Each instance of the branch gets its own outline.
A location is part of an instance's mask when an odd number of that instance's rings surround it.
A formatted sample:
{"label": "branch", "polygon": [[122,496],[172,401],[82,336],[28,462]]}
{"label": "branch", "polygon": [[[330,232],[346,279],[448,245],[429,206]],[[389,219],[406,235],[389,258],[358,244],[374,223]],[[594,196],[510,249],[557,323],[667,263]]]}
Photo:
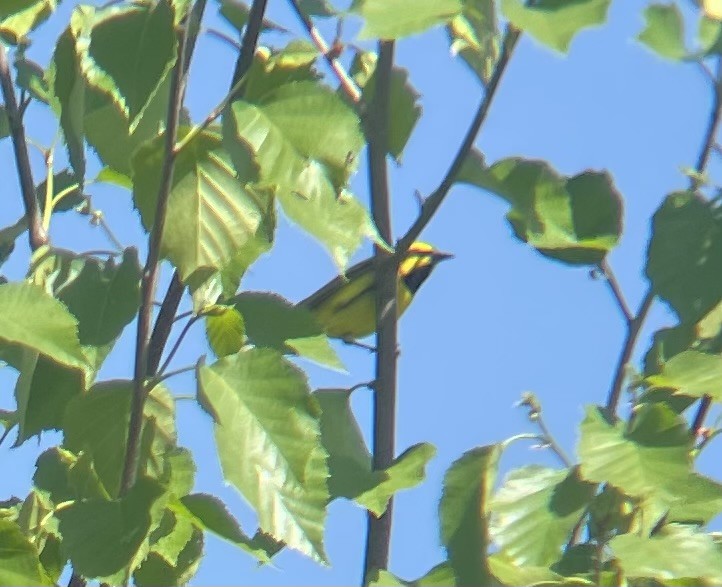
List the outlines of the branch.
{"label": "branch", "polygon": [[[373,415],[373,470],[384,470],[392,464],[395,452],[396,389],[397,369],[397,264],[387,251],[375,246],[377,347],[376,355]],[[385,242],[393,242],[390,212],[390,199],[387,160],[391,81],[394,53],[394,43],[381,41],[379,45],[379,59],[376,71],[377,77],[376,91],[368,112],[368,164],[372,214],[380,235]],[[365,555],[363,584],[368,584],[374,570],[388,568],[393,505],[391,498],[386,510],[380,518],[367,511],[367,537]]]}
{"label": "branch", "polygon": [[329,46],[311,20],[301,9],[297,0],[289,0],[290,4],[297,15],[304,25],[311,39],[330,67],[338,79],[341,87],[346,95],[355,103],[360,103],[362,98],[361,91],[338,59],[332,47]]}
{"label": "branch", "polygon": [[121,482],[120,495],[125,495],[133,487],[137,475],[142,427],[142,416],[146,393],[145,379],[148,375],[150,335],[154,295],[159,268],[161,239],[163,234],[175,163],[174,150],[183,99],[183,84],[185,57],[188,38],[189,24],[187,21],[178,35],[178,58],[172,74],[165,134],[165,154],[162,165],[160,182],[154,222],[149,238],[148,253],[141,284],[141,304],[139,312],[137,329],[132,402],[127,445]]}
{"label": "branch", "polygon": [[30,247],[33,251],[48,243],[48,236],[42,226],[35,191],[21,111],[18,106],[16,99],[5,48],[0,42],[0,87],[2,92],[12,140],[17,170],[25,212],[28,222]]}
{"label": "branch", "polygon": [[[243,78],[250,68],[252,64],[258,40],[263,24],[263,18],[266,8],[267,0],[254,0],[251,6],[240,53],[235,68],[231,84],[231,89]],[[243,93],[244,83],[237,91],[239,98]]]}
{"label": "branch", "polygon": [[634,320],[634,316],[631,311],[627,302],[623,295],[619,284],[614,273],[608,263],[606,259],[600,261],[599,268],[609,286],[615,300],[626,321],[628,328],[630,323]]}
{"label": "branch", "polygon": [[424,201],[418,218],[396,245],[396,257],[401,258],[430,221],[446,197],[452,186],[455,179],[474,145],[477,135],[487,116],[501,80],[520,36],[521,32],[509,24],[503,39],[501,53],[488,83],[482,100],[459,149],[448,171],[437,189]]}

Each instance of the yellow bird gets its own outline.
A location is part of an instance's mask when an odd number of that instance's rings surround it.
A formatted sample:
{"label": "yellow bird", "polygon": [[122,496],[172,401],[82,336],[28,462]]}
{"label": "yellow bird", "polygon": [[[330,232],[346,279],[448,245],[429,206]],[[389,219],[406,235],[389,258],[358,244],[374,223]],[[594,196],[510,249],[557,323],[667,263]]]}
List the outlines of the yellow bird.
{"label": "yellow bird", "polygon": [[[373,257],[355,265],[348,270],[345,275],[333,279],[299,304],[312,312],[328,336],[336,338],[349,339],[363,338],[376,331],[376,277]],[[414,242],[410,247],[403,261],[399,264],[397,288],[397,308],[399,316],[406,310],[420,287],[440,261],[454,257],[450,254],[438,251],[431,245],[421,242]]]}

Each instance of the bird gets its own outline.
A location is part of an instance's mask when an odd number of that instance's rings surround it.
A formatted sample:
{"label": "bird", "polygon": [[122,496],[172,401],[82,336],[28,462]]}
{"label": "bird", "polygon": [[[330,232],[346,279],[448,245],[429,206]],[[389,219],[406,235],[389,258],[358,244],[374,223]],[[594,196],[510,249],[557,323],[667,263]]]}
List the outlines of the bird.
{"label": "bird", "polygon": [[[297,305],[311,312],[327,336],[347,340],[353,340],[366,337],[376,331],[376,298],[375,287],[376,275],[373,257],[358,263],[347,270],[344,276],[337,276]],[[453,258],[453,254],[442,252],[427,243],[418,241],[411,244],[398,267],[397,296],[397,311],[399,317],[407,309],[419,289],[433,271],[437,264],[444,260]]]}

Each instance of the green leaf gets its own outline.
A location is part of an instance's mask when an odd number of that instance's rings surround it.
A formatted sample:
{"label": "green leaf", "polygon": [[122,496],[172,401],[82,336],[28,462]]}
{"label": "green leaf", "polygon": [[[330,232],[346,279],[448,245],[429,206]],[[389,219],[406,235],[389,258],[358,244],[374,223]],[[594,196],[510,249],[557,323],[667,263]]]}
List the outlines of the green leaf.
{"label": "green leaf", "polygon": [[711,536],[698,531],[692,527],[677,525],[668,525],[659,533],[652,537],[640,536],[632,533],[613,537],[609,544],[618,564],[625,575],[630,578],[653,578],[665,583],[671,579],[693,578],[707,584],[719,584],[722,580],[722,556],[717,545]]}
{"label": "green leaf", "polygon": [[37,489],[45,494],[56,504],[78,499],[93,498],[110,499],[92,466],[92,462],[86,454],[78,456],[69,451],[56,447],[47,450],[39,456],[36,462],[36,469],[33,479],[34,484]]}
{"label": "green leaf", "polygon": [[674,522],[706,524],[722,512],[722,484],[702,475],[696,473],[692,473],[674,489],[672,494],[676,499],[670,500],[669,510],[667,516],[667,521]]}
{"label": "green leaf", "polygon": [[149,5],[138,4],[120,11],[106,11],[99,13],[93,25],[88,55],[95,67],[103,72],[102,78],[94,72],[85,75],[88,82],[93,85],[100,81],[100,89],[110,89],[112,98],[129,117],[131,133],[154,97],[161,89],[176,60],[176,35],[174,29],[174,13],[168,1],[162,0]]}
{"label": "green leaf", "polygon": [[353,0],[350,10],[365,20],[364,25],[359,34],[359,38],[364,39],[378,38],[384,40],[392,40],[415,34],[421,33],[435,26],[443,24],[461,13],[462,5],[461,0],[416,0],[411,11],[406,0]]}
{"label": "green leaf", "polygon": [[255,547],[252,540],[243,532],[238,523],[220,499],[211,495],[199,493],[183,496],[179,504],[171,506],[179,516],[184,516],[195,524],[198,528],[212,533],[251,554],[265,564],[270,561],[264,549]]}
{"label": "green leaf", "polygon": [[15,59],[14,64],[17,73],[16,78],[16,82],[17,86],[29,92],[32,97],[39,101],[48,104],[50,99],[50,89],[47,81],[45,77],[45,72],[39,64],[27,59],[22,55]]}
{"label": "green leaf", "polygon": [[141,476],[125,497],[111,501],[96,499],[77,501],[68,507],[57,512],[64,548],[68,554],[75,571],[89,578],[109,576],[129,566],[150,531],[152,518],[151,511],[161,499],[166,497],[162,486],[157,482]]}
{"label": "green leaf", "polygon": [[[86,394],[75,398],[69,403],[65,413],[63,429],[65,434],[64,447],[76,453],[83,451],[92,457],[95,469],[105,488],[111,496],[118,496],[126,448],[133,382],[124,380],[99,382]],[[144,408],[143,444],[141,450],[141,470],[151,473],[162,469],[163,463],[156,462],[175,443],[174,404],[167,391],[162,386],[157,386],[151,391]]]}
{"label": "green leaf", "polygon": [[171,587],[187,584],[195,574],[201,562],[203,553],[203,533],[194,527],[190,537],[178,554],[175,563],[170,563],[162,552],[152,549],[139,568],[134,571],[133,576],[136,585],[140,587],[160,587],[164,586]]}
{"label": "green leaf", "polygon": [[[53,175],[53,188],[51,197],[55,197],[62,192],[66,192],[66,195],[53,206],[53,212],[61,212],[71,210],[87,200],[80,189],[80,180],[69,170],[64,170]],[[36,196],[42,215],[45,210],[47,186],[47,178],[35,187]],[[65,191],[72,188],[74,185],[79,187],[69,192]]]}
{"label": "green leaf", "polygon": [[674,4],[653,4],[646,7],[644,12],[646,24],[644,29],[638,36],[638,40],[660,56],[672,60],[678,61],[684,59],[688,54],[684,41],[684,22],[678,7]]}
{"label": "green leaf", "polygon": [[419,443],[409,448],[396,458],[387,469],[373,472],[374,486],[355,497],[356,502],[370,511],[377,516],[381,516],[385,511],[392,496],[400,490],[413,488],[424,480],[426,473],[425,469],[427,464],[436,455],[436,448],[428,443]]}
{"label": "green leaf", "polygon": [[717,401],[722,401],[722,357],[693,350],[686,350],[674,356],[664,364],[660,373],[648,377],[644,380],[654,388],[672,388],[676,393],[700,398],[704,395],[710,395]]}
{"label": "green leaf", "polygon": [[224,141],[241,176],[248,165],[248,148],[258,164],[258,185],[273,190],[287,217],[324,244],[339,267],[344,267],[365,236],[377,240],[376,231],[366,211],[344,188],[357,165],[357,156],[364,143],[357,115],[332,91],[314,82],[290,82],[266,93],[254,103],[235,101],[223,121]]}
{"label": "green leaf", "polygon": [[[27,229],[27,221],[24,215],[16,223],[0,229],[0,266],[7,260],[14,250],[17,238],[23,234]],[[0,113],[0,118],[2,117],[2,113]],[[0,119],[0,127],[2,123]]]}
{"label": "green leaf", "polygon": [[562,53],[566,53],[573,38],[582,29],[604,23],[611,0],[541,0],[530,6],[525,5],[521,0],[502,0],[501,9],[504,16],[516,27],[527,33],[538,41]]}
{"label": "green leaf", "polygon": [[285,353],[294,353],[325,366],[344,371],[344,367],[323,331],[309,310],[293,305],[278,295],[258,292],[244,292],[229,301],[243,317],[248,338],[250,342],[259,347],[269,347]]}
{"label": "green leaf", "polygon": [[[238,0],[218,0],[219,7],[219,14],[241,35],[248,20],[250,9],[246,4]],[[285,29],[272,22],[267,19],[263,19],[262,26],[262,30],[273,30],[281,32],[287,32]]]}
{"label": "green leaf", "polygon": [[369,582],[370,587],[406,586],[411,587],[451,587],[456,585],[456,578],[452,569],[448,562],[438,564],[422,577],[413,581],[408,581],[401,579],[389,572],[384,570],[376,570],[375,577]]}
{"label": "green leaf", "polygon": [[501,445],[487,445],[467,452],[450,466],[444,477],[443,492],[439,507],[441,541],[448,553],[450,566],[455,576],[455,585],[488,585],[491,580],[487,560],[489,544],[489,503],[498,470],[498,463],[503,449]]}
{"label": "green leaf", "polygon": [[718,270],[722,262],[722,219],[718,210],[710,203],[690,192],[676,192],[668,196],[654,215],[652,222],[652,234],[647,254],[646,274],[650,281],[654,293],[667,302],[678,315],[683,322],[697,322],[722,300],[722,273]]}
{"label": "green leaf", "polygon": [[484,84],[488,83],[500,51],[500,40],[494,0],[463,0],[463,12],[451,20],[446,27],[450,43],[450,48],[452,55],[459,55]]}
{"label": "green leaf", "polygon": [[9,586],[16,585],[53,585],[40,563],[39,554],[35,547],[24,534],[21,529],[15,522],[0,518],[0,584]]}
{"label": "green leaf", "polygon": [[[535,566],[527,564],[516,564],[505,552],[501,551],[493,554],[488,557],[488,564],[494,578],[503,585],[542,585],[546,584],[555,585],[564,585],[564,578],[551,570],[546,566]],[[580,581],[571,584],[586,584]]]}
{"label": "green leaf", "polygon": [[60,36],[56,44],[48,74],[49,84],[52,89],[53,107],[59,117],[71,166],[77,176],[81,178],[85,176],[84,128],[83,117],[86,97],[85,84],[81,70],[81,58],[78,47],[89,43],[88,35],[94,12],[92,8],[80,5],[72,14],[69,26]]}
{"label": "green leaf", "polygon": [[55,11],[58,0],[36,0],[33,2],[10,2],[11,5],[18,5],[22,4],[26,6],[4,18],[0,15],[0,37],[8,43],[16,45],[25,45],[30,43],[27,37],[29,33],[45,21]]}
{"label": "green leaf", "polygon": [[221,306],[215,306],[212,310],[206,314],[204,318],[208,343],[216,356],[221,357],[236,353],[242,348],[245,338],[245,327],[243,317],[241,313],[233,307]]}
{"label": "green leaf", "polygon": [[336,12],[332,5],[326,0],[299,0],[298,4],[302,12],[307,16],[326,17],[334,16]]}
{"label": "green leaf", "polygon": [[624,422],[611,423],[604,416],[600,408],[590,407],[580,429],[581,435],[578,448],[582,476],[589,481],[610,483],[631,497],[645,497],[670,489],[680,482],[686,480],[691,471],[691,461],[689,453],[692,447],[692,439],[685,420],[662,403],[640,405],[631,425],[627,428]]}
{"label": "green leaf", "polygon": [[78,255],[63,250],[48,250],[33,259],[33,281],[43,286],[65,304],[68,309],[78,320],[78,331],[80,343],[84,345],[100,347],[114,342],[127,324],[131,322],[137,313],[140,302],[140,281],[142,270],[140,266],[136,249],[130,247],[124,251],[121,263],[117,264],[112,258],[104,262],[91,257]]}
{"label": "green leaf", "polygon": [[580,478],[578,469],[556,470],[532,465],[515,470],[508,475],[503,485],[495,495],[491,505],[492,516],[489,530],[492,538],[512,563],[521,566],[547,566],[559,559],[572,531],[586,510],[596,490],[596,485]]}
{"label": "green leaf", "polygon": [[546,162],[514,158],[504,159],[487,168],[479,152],[473,151],[464,164],[456,181],[471,184],[494,193],[508,202],[512,207],[506,216],[518,239],[529,244],[546,256],[571,264],[597,265],[618,242],[621,232],[622,200],[614,185],[611,177],[605,172],[588,171],[572,177],[559,176]]}
{"label": "green leaf", "polygon": [[[176,157],[173,178],[160,252],[177,267],[184,282],[193,276],[222,269],[248,246],[253,250],[264,249],[270,240],[267,231],[267,217],[272,203],[238,181],[227,154],[221,145],[221,136],[214,131],[202,131],[184,147]],[[146,229],[150,231],[154,222],[162,170],[162,162],[165,155],[164,137],[160,136],[137,150],[133,160],[134,200]],[[180,136],[184,136],[189,130],[184,128]]]}
{"label": "green leaf", "polygon": [[323,528],[328,500],[326,454],[320,441],[319,410],[309,393],[304,375],[275,351],[268,349],[250,349],[221,359],[212,365],[200,368],[198,373],[199,399],[214,418],[216,442],[225,478],[243,494],[257,513],[260,527],[276,539],[319,561],[326,561],[323,546]]}
{"label": "green leaf", "polygon": [[54,299],[39,287],[26,283],[6,283],[0,285],[0,341],[7,343],[17,344],[45,355],[57,363],[81,369],[87,366],[87,361],[82,351],[78,337],[78,322],[62,303]]}
{"label": "green leaf", "polygon": [[0,105],[0,139],[10,136],[10,129],[9,122],[6,109],[4,105]]}
{"label": "green leaf", "polygon": [[[388,121],[386,126],[388,134],[388,153],[396,159],[397,163],[401,162],[402,153],[421,114],[422,108],[418,102],[420,95],[410,83],[408,70],[394,66],[391,73]],[[363,85],[362,98],[367,105],[373,102],[376,88],[375,63],[374,58],[374,73]],[[355,69],[363,67],[359,60],[367,58],[369,54],[357,54],[350,72],[353,75]],[[366,133],[372,132],[369,126],[370,122],[366,118]]]}

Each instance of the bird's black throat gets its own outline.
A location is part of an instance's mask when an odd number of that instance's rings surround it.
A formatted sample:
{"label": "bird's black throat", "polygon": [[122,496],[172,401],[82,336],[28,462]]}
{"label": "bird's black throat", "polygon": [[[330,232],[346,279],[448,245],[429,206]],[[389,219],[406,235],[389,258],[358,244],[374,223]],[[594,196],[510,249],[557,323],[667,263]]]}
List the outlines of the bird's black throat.
{"label": "bird's black throat", "polygon": [[403,277],[403,281],[412,294],[415,294],[422,284],[429,276],[433,270],[435,264],[426,264],[428,265],[413,268],[408,274]]}

